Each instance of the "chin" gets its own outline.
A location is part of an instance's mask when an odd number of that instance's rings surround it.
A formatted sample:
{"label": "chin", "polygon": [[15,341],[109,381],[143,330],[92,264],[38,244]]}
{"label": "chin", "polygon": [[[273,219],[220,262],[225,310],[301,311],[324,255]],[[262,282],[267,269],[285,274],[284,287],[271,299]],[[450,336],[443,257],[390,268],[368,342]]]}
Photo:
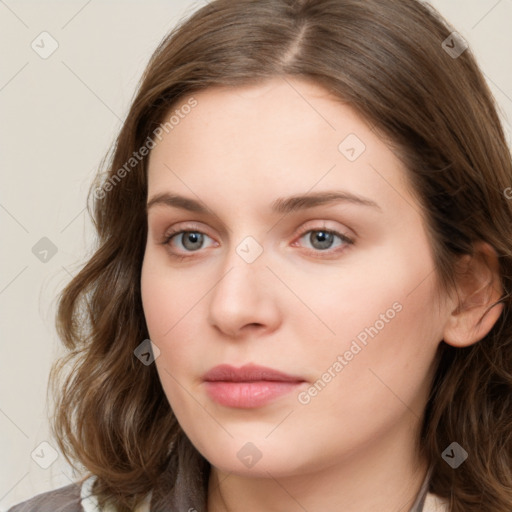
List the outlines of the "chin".
{"label": "chin", "polygon": [[[210,438],[209,445],[205,450],[200,450],[204,457],[214,466],[223,472],[244,476],[269,478],[269,473],[274,477],[290,476],[306,472],[311,469],[303,450],[298,449],[296,444],[286,446],[281,440],[269,441],[263,437],[245,436],[227,440],[221,443],[214,441]],[[212,442],[216,444],[212,451]]]}

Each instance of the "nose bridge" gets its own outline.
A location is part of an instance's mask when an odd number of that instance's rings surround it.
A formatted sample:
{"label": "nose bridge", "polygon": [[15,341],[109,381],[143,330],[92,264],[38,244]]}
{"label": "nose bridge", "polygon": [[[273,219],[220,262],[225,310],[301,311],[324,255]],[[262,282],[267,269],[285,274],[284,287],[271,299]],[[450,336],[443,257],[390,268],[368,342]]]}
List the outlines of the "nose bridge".
{"label": "nose bridge", "polygon": [[251,234],[243,237],[239,242],[231,246],[227,252],[223,266],[222,277],[216,287],[217,291],[216,295],[235,294],[243,294],[238,300],[244,300],[244,296],[248,297],[252,294],[257,295],[259,286],[265,279],[262,274],[269,271],[265,268],[266,262],[263,246]]}
{"label": "nose bridge", "polygon": [[213,289],[209,304],[209,322],[223,331],[232,335],[248,324],[259,324],[269,326],[275,323],[277,316],[277,310],[268,280],[267,257],[262,245],[253,236],[247,235],[240,241],[229,248],[222,266],[222,274]]}

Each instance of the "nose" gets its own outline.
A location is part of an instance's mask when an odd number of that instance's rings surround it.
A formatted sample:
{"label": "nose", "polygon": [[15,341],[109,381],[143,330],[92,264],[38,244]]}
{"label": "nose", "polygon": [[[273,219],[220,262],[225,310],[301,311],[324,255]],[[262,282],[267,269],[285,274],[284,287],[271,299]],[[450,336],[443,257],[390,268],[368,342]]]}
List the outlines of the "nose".
{"label": "nose", "polygon": [[281,318],[276,292],[277,284],[275,278],[266,265],[266,259],[263,254],[255,261],[250,263],[243,260],[234,249],[223,267],[223,272],[214,286],[210,296],[208,319],[210,324],[229,338],[238,339],[250,334],[272,332],[278,328]]}

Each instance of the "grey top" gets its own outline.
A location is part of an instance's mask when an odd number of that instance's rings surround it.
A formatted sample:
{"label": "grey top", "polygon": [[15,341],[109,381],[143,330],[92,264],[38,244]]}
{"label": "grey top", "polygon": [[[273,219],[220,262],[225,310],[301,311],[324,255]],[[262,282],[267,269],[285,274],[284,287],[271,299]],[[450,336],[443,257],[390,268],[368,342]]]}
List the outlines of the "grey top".
{"label": "grey top", "polygon": [[24,502],[10,508],[7,512],[83,512],[80,495],[81,487],[80,483],[74,483],[61,488],[40,494]]}
{"label": "grey top", "polygon": [[[10,508],[7,512],[87,512],[82,505],[82,499],[81,495],[82,487],[81,483],[74,483],[61,488],[43,493]],[[428,492],[428,487],[431,471],[430,469],[426,476],[415,501],[409,512],[440,512],[449,510],[447,503]],[[177,512],[181,508],[170,505],[165,509],[157,509],[153,504],[150,508],[150,512]],[[182,511],[187,512],[188,508]]]}

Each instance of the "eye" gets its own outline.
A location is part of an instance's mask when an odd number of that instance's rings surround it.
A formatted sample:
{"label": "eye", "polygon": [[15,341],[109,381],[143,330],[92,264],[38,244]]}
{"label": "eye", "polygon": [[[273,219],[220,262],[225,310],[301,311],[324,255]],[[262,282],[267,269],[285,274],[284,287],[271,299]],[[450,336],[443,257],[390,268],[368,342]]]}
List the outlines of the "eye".
{"label": "eye", "polygon": [[[336,250],[329,250],[335,247],[339,247],[342,249],[349,245],[354,244],[353,240],[346,235],[333,230],[325,229],[311,229],[306,231],[300,236],[299,240],[305,239],[310,245],[309,249],[313,248],[313,252],[339,252]],[[340,244],[335,245],[336,240],[339,240]]]}
{"label": "eye", "polygon": [[202,249],[206,238],[210,239],[209,236],[199,231],[191,230],[182,230],[167,235],[163,243],[172,247],[173,248],[177,243],[178,247],[178,250],[185,252],[194,252]]}
{"label": "eye", "polygon": [[[315,255],[322,253],[331,255],[343,251],[348,245],[352,245],[355,242],[348,236],[335,230],[320,227],[316,229],[309,229],[301,233],[297,242],[292,243],[292,246],[302,245],[306,242],[306,249],[311,253]],[[205,248],[208,240],[210,240],[210,246],[218,244],[208,235],[192,226],[187,230],[176,230],[166,234],[161,244],[169,247],[171,255],[183,259],[192,256],[192,253],[197,252]]]}

